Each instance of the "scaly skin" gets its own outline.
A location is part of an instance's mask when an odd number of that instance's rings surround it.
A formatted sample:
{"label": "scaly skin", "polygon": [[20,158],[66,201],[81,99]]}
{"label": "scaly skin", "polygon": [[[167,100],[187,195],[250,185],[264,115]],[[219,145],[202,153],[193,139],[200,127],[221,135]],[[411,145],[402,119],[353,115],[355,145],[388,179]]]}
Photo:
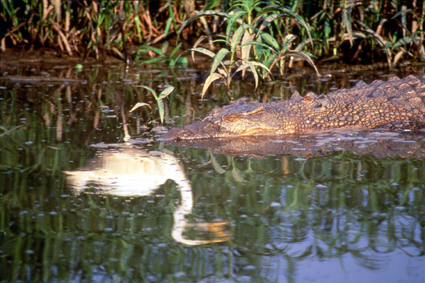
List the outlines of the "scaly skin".
{"label": "scaly skin", "polygon": [[425,74],[419,77],[409,76],[404,79],[394,77],[385,82],[377,80],[368,85],[361,81],[350,89],[343,89],[324,95],[317,96],[313,93],[309,93],[303,98],[296,91],[289,100],[266,103],[247,103],[238,101],[220,109],[215,109],[204,119],[184,127],[174,129],[162,136],[161,140],[203,139],[208,138],[248,136],[255,135],[270,135],[295,134],[345,127],[381,128],[396,129],[408,129],[415,130],[425,127]]}

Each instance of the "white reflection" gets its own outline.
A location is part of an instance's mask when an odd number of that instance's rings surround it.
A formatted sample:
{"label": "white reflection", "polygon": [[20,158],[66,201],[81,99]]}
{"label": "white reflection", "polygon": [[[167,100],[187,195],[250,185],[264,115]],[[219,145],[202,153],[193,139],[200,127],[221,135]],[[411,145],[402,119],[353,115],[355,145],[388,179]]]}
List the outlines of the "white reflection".
{"label": "white reflection", "polygon": [[[99,151],[98,155],[85,167],[75,171],[66,171],[68,184],[78,191],[95,187],[99,193],[128,197],[145,196],[151,194],[161,185],[165,183],[169,178],[176,182],[181,193],[182,200],[181,205],[177,207],[173,214],[174,218],[174,223],[172,233],[172,237],[178,242],[188,245],[198,245],[216,242],[223,242],[229,240],[230,236],[225,230],[229,224],[228,222],[206,223],[188,223],[186,216],[192,212],[193,200],[191,183],[186,177],[182,167],[178,161],[174,156],[157,151],[153,151],[149,152],[133,148],[119,148],[119,149]],[[183,233],[188,226],[203,232],[213,237],[213,240],[193,240],[184,238]]]}

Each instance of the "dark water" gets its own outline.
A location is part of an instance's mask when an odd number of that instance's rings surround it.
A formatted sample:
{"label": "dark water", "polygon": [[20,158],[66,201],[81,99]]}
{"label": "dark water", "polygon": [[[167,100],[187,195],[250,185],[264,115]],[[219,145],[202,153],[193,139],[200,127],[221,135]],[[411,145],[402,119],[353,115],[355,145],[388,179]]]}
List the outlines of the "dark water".
{"label": "dark water", "polygon": [[[159,90],[169,83],[177,88],[165,103],[166,128],[184,125],[204,116],[213,108],[227,102],[224,88],[219,85],[200,102],[201,81],[190,80],[194,70],[132,68],[126,75],[121,65],[87,65],[81,73],[68,66],[35,65],[4,70],[2,75],[36,75],[65,76],[86,81],[72,84],[49,82],[39,83],[0,81],[0,281],[125,282],[425,282],[425,163],[423,157],[376,157],[372,154],[359,154],[349,151],[331,151],[320,156],[307,156],[302,154],[266,155],[261,158],[229,156],[191,147],[181,148],[159,143],[155,140],[164,130],[157,121],[158,114],[146,107],[129,115],[129,110],[138,102],[147,102],[155,109],[155,99],[139,86],[147,85]],[[308,76],[294,76],[289,80],[263,86],[253,95],[253,84],[235,82],[233,90],[235,96],[250,96],[262,101],[287,98],[293,90],[323,93],[335,88],[350,87],[360,78],[370,83],[375,78],[387,79],[390,73],[376,71],[372,74],[354,74],[334,73],[334,79],[321,83]],[[131,138],[129,143],[124,142],[127,133]]]}

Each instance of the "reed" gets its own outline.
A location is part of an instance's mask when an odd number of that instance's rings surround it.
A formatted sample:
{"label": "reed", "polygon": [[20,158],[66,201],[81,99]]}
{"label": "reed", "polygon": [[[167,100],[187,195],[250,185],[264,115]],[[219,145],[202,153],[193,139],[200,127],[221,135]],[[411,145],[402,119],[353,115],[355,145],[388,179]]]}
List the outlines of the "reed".
{"label": "reed", "polygon": [[[182,37],[186,43],[192,44],[204,34],[209,40],[206,46],[212,51],[218,50],[226,44],[222,42],[214,42],[212,37],[222,33],[227,36],[234,33],[239,26],[230,21],[226,21],[219,14],[238,15],[237,19],[251,26],[249,32],[261,27],[255,26],[258,22],[273,14],[279,15],[264,29],[270,36],[261,36],[261,41],[270,44],[275,50],[273,54],[287,50],[299,52],[318,62],[372,63],[385,61],[392,68],[401,60],[420,61],[425,60],[424,37],[423,29],[425,5],[415,1],[408,2],[397,0],[388,2],[380,0],[368,1],[361,0],[329,1],[298,0],[290,1],[182,1],[172,0],[150,1],[86,0],[77,1],[67,0],[0,0],[0,48],[2,52],[11,47],[30,49],[44,47],[54,48],[69,56],[77,56],[86,58],[90,56],[100,59],[107,55],[113,55],[127,61],[144,62],[148,59],[158,58],[162,61],[171,59],[161,53],[155,52],[150,46],[167,42],[172,46],[177,46]],[[251,61],[265,55],[261,48],[252,48]],[[189,24],[184,23],[196,15],[205,15],[205,11],[215,11],[210,17],[201,16]],[[269,54],[265,61],[273,61],[276,57]],[[282,70],[283,61],[277,61],[277,65]],[[176,37],[179,30],[181,37]],[[266,71],[260,71],[265,76]]]}

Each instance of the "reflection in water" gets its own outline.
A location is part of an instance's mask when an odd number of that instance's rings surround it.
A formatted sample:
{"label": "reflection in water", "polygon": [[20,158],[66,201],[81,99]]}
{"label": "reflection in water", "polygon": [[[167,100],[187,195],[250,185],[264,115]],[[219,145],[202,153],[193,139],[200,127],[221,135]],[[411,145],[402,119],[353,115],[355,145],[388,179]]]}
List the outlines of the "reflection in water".
{"label": "reflection in water", "polygon": [[[178,161],[174,156],[157,151],[148,152],[130,147],[123,147],[116,149],[99,151],[95,159],[91,160],[88,166],[76,171],[66,171],[67,176],[67,183],[80,192],[90,188],[96,188],[96,193],[114,195],[126,197],[135,197],[153,194],[156,189],[170,179],[176,182],[181,193],[181,205],[176,208],[173,214],[174,218],[174,223],[172,231],[172,237],[178,242],[188,245],[199,245],[230,240],[230,236],[225,230],[230,222],[202,223],[188,223],[186,216],[192,212],[193,204],[193,199],[192,190],[190,182],[186,177],[181,166]],[[187,239],[182,236],[187,227],[193,228],[199,232],[204,232],[203,236],[207,238],[203,240],[195,239]]]}
{"label": "reflection in water", "polygon": [[[171,155],[128,148],[103,151],[104,156],[119,152],[124,153],[120,167],[113,168],[115,179],[101,170],[107,164],[99,157],[93,158],[95,149],[85,146],[97,142],[120,142],[128,135],[124,131],[128,122],[128,134],[133,137],[152,138],[139,132],[140,126],[156,117],[157,111],[138,111],[137,117],[124,116],[136,102],[147,102],[155,109],[155,100],[138,86],[145,85],[171,84],[177,87],[165,107],[166,115],[175,121],[173,127],[186,125],[209,112],[228,98],[225,90],[214,93],[216,99],[199,101],[202,84],[182,82],[171,74],[183,77],[187,70],[137,68],[127,77],[121,69],[111,66],[93,66],[78,74],[72,69],[57,69],[45,65],[22,71],[18,68],[6,71],[13,75],[47,70],[58,76],[72,76],[86,80],[87,84],[15,86],[12,82],[0,80],[0,273],[0,281],[121,282],[425,282],[425,181],[424,140],[398,133],[355,135],[340,132],[335,136],[322,134],[314,140],[302,137],[302,141],[277,139],[264,143],[249,139],[214,145],[193,145],[210,149],[166,147],[183,160],[184,171],[190,182],[183,175],[179,164],[170,169],[161,158],[176,161]],[[337,82],[308,81],[305,77],[295,76],[292,80],[266,86],[261,90],[262,101],[289,97],[293,90],[326,93],[330,87],[343,87]],[[89,163],[82,174],[84,181],[73,176],[79,194],[67,186],[64,171],[68,171]],[[141,182],[136,169],[141,161],[168,178],[146,174]],[[234,95],[252,95],[252,85],[235,81]],[[349,84],[360,78],[369,82],[376,78],[340,73]],[[188,246],[191,242],[216,240],[218,244]],[[231,220],[231,241],[225,231],[229,223],[217,219]],[[151,141],[146,147],[153,149],[162,148],[160,144]],[[177,235],[190,242],[182,245],[176,242]],[[167,180],[172,175],[184,183]],[[307,155],[308,146],[316,150]],[[263,158],[239,157],[245,155]]]}
{"label": "reflection in water", "polygon": [[299,135],[263,136],[246,136],[227,138],[201,139],[187,140],[173,140],[164,142],[172,145],[182,147],[194,147],[207,149],[212,152],[219,154],[225,154],[231,156],[249,156],[259,158],[264,158],[264,156],[273,154],[284,155],[296,155],[300,154],[305,156],[322,155],[337,151],[348,151],[363,155],[370,154],[376,157],[390,157],[394,156],[405,157],[421,157],[425,155],[425,149],[424,136],[421,134],[410,135],[405,133],[373,130],[354,128],[346,128],[342,129],[334,129],[329,131]]}

